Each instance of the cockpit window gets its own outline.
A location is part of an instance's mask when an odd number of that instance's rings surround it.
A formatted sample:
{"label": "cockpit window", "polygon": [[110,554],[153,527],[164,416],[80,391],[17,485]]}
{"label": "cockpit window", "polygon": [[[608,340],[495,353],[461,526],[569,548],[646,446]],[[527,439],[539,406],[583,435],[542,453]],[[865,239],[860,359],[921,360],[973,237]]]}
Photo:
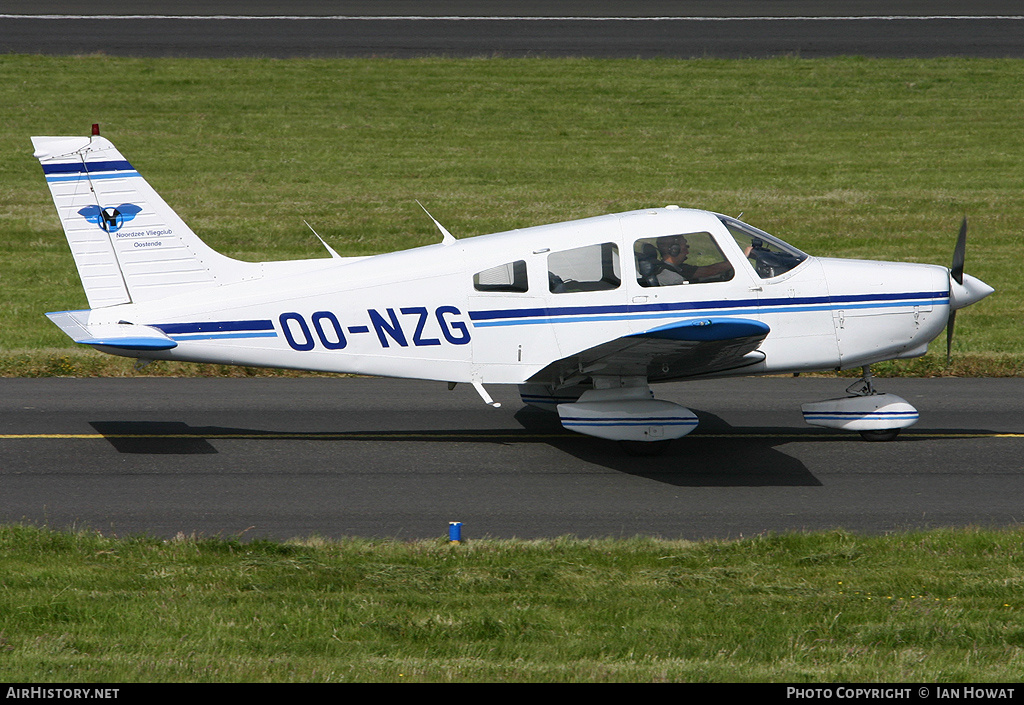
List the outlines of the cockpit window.
{"label": "cockpit window", "polygon": [[807,255],[775,237],[747,224],[727,216],[718,216],[752,264],[759,277],[766,279],[778,276],[794,268],[806,259]]}
{"label": "cockpit window", "polygon": [[521,260],[504,264],[484,270],[474,275],[473,280],[475,290],[485,292],[507,292],[522,293],[528,290],[526,261]]}
{"label": "cockpit window", "polygon": [[633,248],[637,267],[637,279],[640,286],[649,287],[731,280],[735,272],[710,233],[698,232],[645,238],[635,241]]}
{"label": "cockpit window", "polygon": [[548,256],[549,284],[552,293],[565,293],[617,289],[621,282],[618,246],[613,243],[603,243],[552,253]]}

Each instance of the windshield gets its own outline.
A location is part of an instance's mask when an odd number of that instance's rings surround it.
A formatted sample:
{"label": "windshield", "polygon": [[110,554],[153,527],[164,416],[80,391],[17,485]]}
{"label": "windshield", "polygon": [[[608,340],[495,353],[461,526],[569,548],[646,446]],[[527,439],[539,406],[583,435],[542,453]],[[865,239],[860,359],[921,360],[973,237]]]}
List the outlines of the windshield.
{"label": "windshield", "polygon": [[809,256],[773,236],[754,227],[728,216],[718,215],[720,219],[732,235],[753,266],[759,277],[766,279],[778,276],[794,268]]}

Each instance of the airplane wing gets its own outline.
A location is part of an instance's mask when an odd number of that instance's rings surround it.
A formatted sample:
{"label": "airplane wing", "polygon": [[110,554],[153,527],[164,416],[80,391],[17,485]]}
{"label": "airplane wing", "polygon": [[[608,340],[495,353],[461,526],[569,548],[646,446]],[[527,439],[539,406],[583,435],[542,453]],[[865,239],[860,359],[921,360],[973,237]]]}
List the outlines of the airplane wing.
{"label": "airplane wing", "polygon": [[629,376],[644,376],[651,382],[671,380],[739,368],[762,361],[765,355],[756,351],[771,329],[761,321],[739,318],[701,318],[677,322],[606,342],[553,362],[532,377],[529,382],[559,387],[577,383],[592,375]]}

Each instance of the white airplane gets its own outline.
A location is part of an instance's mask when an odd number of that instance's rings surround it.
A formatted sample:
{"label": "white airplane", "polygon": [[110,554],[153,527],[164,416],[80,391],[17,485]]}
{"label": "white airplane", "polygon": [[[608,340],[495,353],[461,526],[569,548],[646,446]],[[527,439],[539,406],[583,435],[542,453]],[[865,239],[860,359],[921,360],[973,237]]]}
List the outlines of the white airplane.
{"label": "white airplane", "polygon": [[867,439],[888,440],[916,421],[919,413],[904,399],[875,391],[869,366],[876,362],[920,356],[945,327],[950,345],[955,311],[988,296],[994,289],[963,272],[966,220],[961,228],[952,267],[811,257],[773,236],[726,215],[670,206],[602,216],[457,240],[434,219],[443,237],[439,244],[367,257],[341,257],[325,243],[329,258],[251,264],[221,255],[201,241],[94,125],[92,137],[32,137],[36,157],[40,160],[91,308],[45,314],[75,341],[106,353],[148,360],[173,360],[423,379],[472,384],[485,403],[495,406],[484,384],[518,384],[523,402],[557,412],[565,429],[624,443],[630,453],[653,453],[697,427],[697,416],[679,404],[653,398],[651,383],[699,378],[863,368],[863,378],[839,398],[802,406],[809,424],[860,432]]}

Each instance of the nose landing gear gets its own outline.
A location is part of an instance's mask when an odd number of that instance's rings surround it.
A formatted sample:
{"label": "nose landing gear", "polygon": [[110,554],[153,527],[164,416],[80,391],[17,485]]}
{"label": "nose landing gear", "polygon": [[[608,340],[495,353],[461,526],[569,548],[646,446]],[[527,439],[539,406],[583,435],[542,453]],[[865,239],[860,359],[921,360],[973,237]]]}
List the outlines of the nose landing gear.
{"label": "nose landing gear", "polygon": [[812,425],[859,432],[865,441],[890,441],[895,439],[903,428],[913,425],[919,418],[918,410],[897,395],[876,392],[869,366],[864,366],[862,378],[846,389],[850,396],[802,405],[802,410],[805,421]]}

